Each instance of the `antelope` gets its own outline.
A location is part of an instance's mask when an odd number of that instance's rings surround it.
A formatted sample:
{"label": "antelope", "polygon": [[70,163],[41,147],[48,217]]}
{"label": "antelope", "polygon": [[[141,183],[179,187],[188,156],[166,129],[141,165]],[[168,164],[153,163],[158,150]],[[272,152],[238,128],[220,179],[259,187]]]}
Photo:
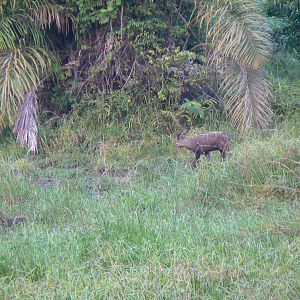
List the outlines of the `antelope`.
{"label": "antelope", "polygon": [[223,132],[210,132],[205,134],[201,134],[193,138],[182,138],[183,133],[178,134],[178,141],[176,144],[176,148],[184,148],[191,151],[195,153],[195,162],[199,159],[201,154],[204,154],[209,160],[210,156],[210,152],[213,151],[219,150],[222,158],[224,160],[229,150],[229,144],[232,139],[231,136]]}

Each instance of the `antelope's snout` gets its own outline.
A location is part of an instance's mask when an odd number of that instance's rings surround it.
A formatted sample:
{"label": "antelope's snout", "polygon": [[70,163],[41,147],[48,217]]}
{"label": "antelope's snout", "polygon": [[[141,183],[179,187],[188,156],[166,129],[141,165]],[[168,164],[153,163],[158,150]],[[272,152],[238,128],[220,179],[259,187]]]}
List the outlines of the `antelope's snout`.
{"label": "antelope's snout", "polygon": [[175,147],[178,148],[179,148],[183,147],[181,143],[176,143]]}

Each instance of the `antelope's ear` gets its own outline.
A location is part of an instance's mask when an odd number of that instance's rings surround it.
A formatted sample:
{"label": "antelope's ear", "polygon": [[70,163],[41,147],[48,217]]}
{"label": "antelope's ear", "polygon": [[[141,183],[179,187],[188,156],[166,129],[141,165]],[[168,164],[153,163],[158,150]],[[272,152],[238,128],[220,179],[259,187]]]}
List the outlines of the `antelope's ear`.
{"label": "antelope's ear", "polygon": [[187,134],[187,130],[188,129],[184,128],[182,129],[181,129],[177,136],[177,139],[180,140],[184,139],[185,137],[186,132]]}
{"label": "antelope's ear", "polygon": [[183,139],[183,137],[184,137],[182,132],[181,132],[177,135],[177,139],[178,141]]}

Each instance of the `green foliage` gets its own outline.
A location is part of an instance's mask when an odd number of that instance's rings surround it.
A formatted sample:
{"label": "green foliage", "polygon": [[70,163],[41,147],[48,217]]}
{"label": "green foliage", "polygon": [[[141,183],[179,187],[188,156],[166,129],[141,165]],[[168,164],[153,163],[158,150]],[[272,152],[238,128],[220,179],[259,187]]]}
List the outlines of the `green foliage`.
{"label": "green foliage", "polygon": [[103,24],[107,24],[110,20],[116,17],[118,12],[121,5],[121,0],[110,0],[106,1],[102,0],[98,1],[87,0],[68,0],[68,6],[73,10],[76,15],[75,23],[76,29],[80,35],[87,34],[91,34],[91,31]]}
{"label": "green foliage", "polygon": [[[3,84],[10,74],[15,80],[12,87],[15,92],[10,92],[10,83],[3,90],[1,103],[2,108],[2,124],[12,125],[23,101],[29,92],[29,85],[37,86],[42,79],[52,73],[56,76],[54,86],[45,84],[54,94],[43,102],[43,109],[59,114],[70,112],[75,104],[81,102],[82,112],[86,104],[86,111],[92,114],[91,119],[96,118],[93,113],[92,105],[100,107],[96,109],[101,124],[107,121],[119,123],[123,122],[131,128],[136,127],[139,121],[146,110],[151,111],[150,123],[154,130],[163,127],[171,132],[172,126],[175,130],[185,121],[203,124],[214,118],[224,117],[219,111],[224,108],[231,120],[238,128],[243,129],[256,125],[267,125],[271,114],[269,98],[271,94],[263,67],[270,56],[272,45],[266,20],[259,12],[254,1],[234,1],[228,0],[206,1],[183,1],[175,0],[161,1],[111,0],[91,1],[76,0],[64,1],[31,0],[22,1],[16,0],[9,2],[2,2],[0,7],[2,12],[7,17],[0,20],[0,49],[3,49],[3,61],[9,61],[10,56],[15,50],[24,55],[14,63],[24,73],[24,68],[18,66],[28,49],[36,49],[32,59],[27,59],[25,65],[29,64],[28,73],[21,78],[15,77],[16,71],[3,73]],[[279,31],[286,27],[286,19],[291,19],[293,7],[288,7],[287,11],[280,13],[268,10],[272,5],[268,2],[260,2],[260,6],[273,17],[269,22],[273,28]],[[64,66],[60,66],[55,60],[49,44],[50,39],[59,54]],[[204,104],[203,99],[214,99],[223,100],[223,105],[216,107],[210,103]],[[183,104],[185,97],[190,101]],[[200,102],[193,100],[202,98]]]}
{"label": "green foliage", "polygon": [[190,114],[191,114],[192,117],[197,118],[201,118],[204,116],[204,112],[203,107],[200,102],[194,101],[193,100],[191,101],[186,99],[186,102],[180,106],[183,111],[185,111]]}
{"label": "green foliage", "polygon": [[195,122],[195,123],[199,125],[203,125],[208,118],[207,117],[213,113],[216,109],[217,107],[217,103],[215,100],[211,99],[203,99],[191,100],[185,99],[185,102],[180,106],[180,110],[184,113],[188,114],[190,116],[190,120]]}
{"label": "green foliage", "polygon": [[76,97],[69,92],[63,92],[62,89],[57,86],[54,86],[52,90],[52,94],[51,103],[52,104],[55,106],[57,106],[60,111],[60,112],[64,112],[67,113],[76,102]]}
{"label": "green foliage", "polygon": [[173,51],[170,51],[155,59],[150,57],[149,64],[154,66],[158,73],[158,74],[152,78],[151,87],[154,94],[156,94],[163,108],[171,108],[176,109],[182,101],[181,96],[187,89],[188,85],[198,87],[206,78],[207,72],[206,68],[193,63],[193,61],[196,57],[194,53],[187,51],[180,51],[178,48]]}
{"label": "green foliage", "polygon": [[12,132],[11,128],[7,127],[3,129],[0,134],[0,143],[1,147],[2,147],[10,143],[13,139],[14,135],[13,134],[13,130]]}
{"label": "green foliage", "polygon": [[[146,1],[147,2],[128,1],[112,4],[101,2],[85,3],[77,1],[69,3],[77,7],[76,17],[83,41],[81,48],[85,53],[81,61],[90,61],[82,69],[82,83],[89,93],[110,92],[124,89],[131,98],[133,103],[145,103],[149,109],[161,109],[164,115],[174,116],[191,88],[199,95],[188,95],[189,100],[200,95],[206,96],[202,86],[212,86],[216,93],[218,89],[216,75],[220,75],[222,96],[226,105],[226,111],[235,125],[242,129],[247,128],[255,124],[264,125],[268,123],[270,111],[268,83],[261,68],[269,57],[272,46],[269,34],[263,30],[265,19],[257,13],[256,6],[251,2],[243,3],[228,1],[181,3],[177,1],[160,2]],[[100,24],[101,14],[105,14],[109,11],[117,13],[110,18],[110,25]],[[211,54],[204,56],[204,48],[199,46],[206,39],[212,50]],[[94,42],[86,38],[89,33],[93,33]],[[196,54],[186,50],[186,47],[197,50]],[[205,38],[202,27],[208,28]],[[210,68],[207,67],[207,62],[211,62]],[[243,81],[242,86],[236,83]],[[78,89],[82,91],[82,86]]]}
{"label": "green foliage", "polygon": [[295,50],[299,53],[300,49],[299,45],[300,41],[299,28],[300,30],[300,21],[299,2],[292,0],[286,0],[274,1],[268,0],[270,1],[263,1],[261,6],[262,8],[270,18],[269,17],[269,22],[274,32],[273,35],[278,49],[286,49],[290,51]]}
{"label": "green foliage", "polygon": [[268,67],[269,72],[275,76],[282,79],[286,79],[290,81],[298,80],[300,77],[300,61],[299,61],[297,52],[292,53],[284,51],[279,51],[275,53],[274,53]]}

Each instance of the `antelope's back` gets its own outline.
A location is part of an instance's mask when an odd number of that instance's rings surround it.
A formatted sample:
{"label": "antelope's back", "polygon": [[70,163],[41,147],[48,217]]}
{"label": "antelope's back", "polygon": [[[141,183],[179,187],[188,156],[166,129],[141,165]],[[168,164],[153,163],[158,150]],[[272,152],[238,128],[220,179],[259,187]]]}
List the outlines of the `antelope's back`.
{"label": "antelope's back", "polygon": [[200,135],[201,136],[201,140],[203,140],[203,142],[207,142],[208,144],[213,145],[219,148],[223,148],[230,143],[231,139],[231,136],[226,133],[217,131],[215,132],[210,132],[206,134]]}
{"label": "antelope's back", "polygon": [[218,141],[219,145],[223,148],[225,147],[228,148],[230,143],[232,139],[230,135],[226,133],[222,132],[218,132]]}

